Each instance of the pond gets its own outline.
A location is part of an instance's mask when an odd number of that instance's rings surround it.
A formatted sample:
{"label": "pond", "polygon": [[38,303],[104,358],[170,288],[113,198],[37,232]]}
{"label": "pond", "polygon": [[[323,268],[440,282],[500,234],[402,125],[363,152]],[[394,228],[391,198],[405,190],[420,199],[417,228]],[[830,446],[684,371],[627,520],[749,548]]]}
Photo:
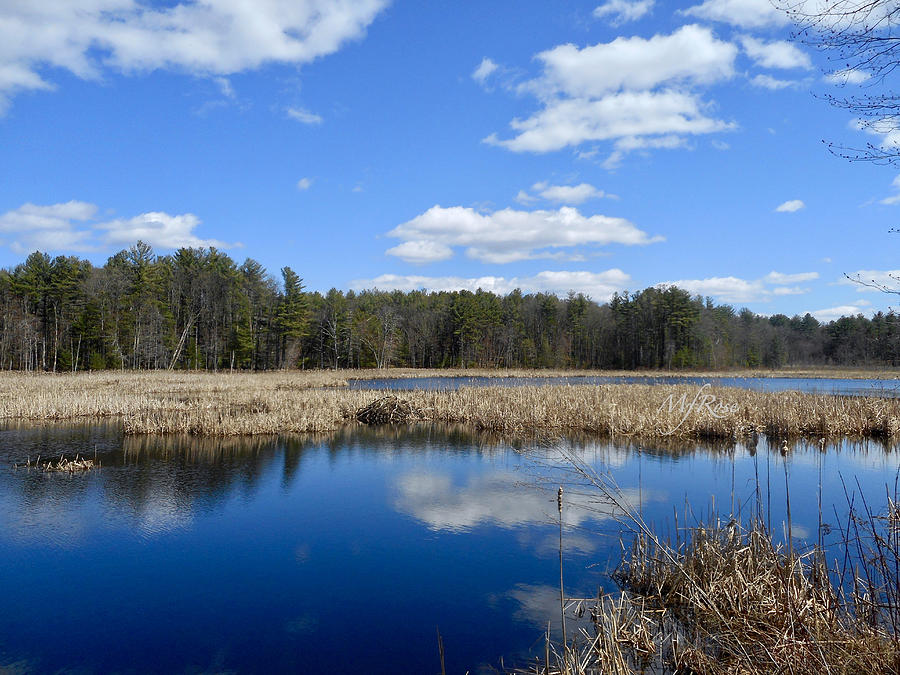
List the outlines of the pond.
{"label": "pond", "polygon": [[[876,445],[846,443],[823,451],[802,443],[784,458],[764,440],[727,447],[637,448],[621,442],[571,439],[541,448],[444,428],[350,428],[328,436],[215,440],[193,438],[123,437],[119,425],[9,427],[0,433],[0,566],[5,608],[0,613],[0,667],[17,672],[440,673],[437,632],[445,644],[447,673],[485,673],[542,652],[544,630],[559,625],[559,586],[557,485],[564,484],[564,573],[567,596],[588,597],[614,588],[607,574],[619,561],[621,526],[600,494],[575,487],[566,457],[570,454],[614,478],[624,496],[663,534],[673,529],[673,513],[689,525],[715,508],[720,513],[754,508],[756,491],[770,506],[774,530],[781,531],[788,469],[794,537],[815,540],[818,519],[817,490],[821,483],[828,516],[845,508],[842,479],[850,490],[861,489],[877,507],[897,474],[897,455]],[[99,459],[102,468],[78,476],[21,468],[28,459],[78,453]]]}
{"label": "pond", "polygon": [[574,375],[562,377],[523,377],[445,376],[367,379],[349,380],[348,385],[350,389],[365,390],[453,390],[461,387],[490,386],[514,387],[552,384],[567,385],[632,384],[679,384],[702,385],[710,382],[713,386],[733,387],[768,392],[790,391],[842,395],[864,395],[886,397],[900,397],[900,380],[889,379],[811,378],[770,377],[715,377],[675,376],[608,376]]}

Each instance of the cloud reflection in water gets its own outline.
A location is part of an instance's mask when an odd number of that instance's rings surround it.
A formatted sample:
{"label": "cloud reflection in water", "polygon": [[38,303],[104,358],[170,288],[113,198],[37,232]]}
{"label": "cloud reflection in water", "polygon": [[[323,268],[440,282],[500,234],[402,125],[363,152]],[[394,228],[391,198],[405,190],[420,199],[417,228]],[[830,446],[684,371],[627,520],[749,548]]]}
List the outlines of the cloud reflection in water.
{"label": "cloud reflection in water", "polygon": [[[466,485],[456,485],[450,476],[429,472],[418,471],[403,475],[397,481],[395,507],[401,512],[412,516],[433,530],[456,532],[464,532],[485,524],[510,529],[555,523],[557,519],[556,492],[534,484],[523,483],[522,475],[509,471],[498,471],[469,477]],[[601,522],[615,517],[619,511],[600,495],[574,491],[565,492],[564,524],[569,527],[581,526],[588,521]],[[657,499],[645,489],[642,494],[636,488],[622,489],[623,497],[636,508],[642,500]]]}

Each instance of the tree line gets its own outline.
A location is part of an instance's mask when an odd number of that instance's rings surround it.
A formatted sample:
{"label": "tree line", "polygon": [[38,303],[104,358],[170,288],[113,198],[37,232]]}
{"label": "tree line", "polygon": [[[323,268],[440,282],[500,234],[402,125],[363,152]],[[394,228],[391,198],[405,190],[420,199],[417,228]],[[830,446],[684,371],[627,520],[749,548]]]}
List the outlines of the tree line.
{"label": "tree line", "polygon": [[553,294],[513,292],[503,296],[482,290],[445,292],[353,291],[306,292],[298,273],[286,266],[277,279],[251,258],[240,265],[216,248],[183,248],[170,255],[157,256],[147,244],[139,243],[110,257],[102,268],[80,258],[33,253],[23,263],[0,273],[0,368],[12,370],[67,372],[110,369],[266,370],[287,368],[448,367],[599,368],[606,369],[776,367],[792,365],[900,366],[900,320],[894,312],[843,318],[823,324],[811,316],[763,316],[691,294],[677,287],[653,287],[638,292],[617,294],[602,304],[574,292],[563,299]]}

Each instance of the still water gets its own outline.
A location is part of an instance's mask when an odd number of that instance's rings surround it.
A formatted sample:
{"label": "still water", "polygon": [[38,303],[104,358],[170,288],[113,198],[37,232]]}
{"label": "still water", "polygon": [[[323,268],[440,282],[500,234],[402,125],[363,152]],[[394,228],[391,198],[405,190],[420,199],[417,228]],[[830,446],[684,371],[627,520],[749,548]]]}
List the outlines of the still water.
{"label": "still water", "polygon": [[[246,440],[123,437],[117,424],[34,428],[20,427],[0,430],[0,668],[11,672],[308,673],[440,673],[437,630],[444,640],[447,673],[485,673],[541,652],[546,623],[559,624],[557,486],[564,483],[564,571],[567,595],[588,597],[614,588],[607,574],[619,560],[621,526],[600,494],[575,486],[564,455],[572,453],[598,471],[611,473],[626,499],[663,533],[672,530],[674,513],[690,525],[713,508],[720,513],[754,508],[757,484],[761,500],[770,502],[774,529],[779,530],[788,470],[795,538],[814,539],[817,528],[817,489],[821,482],[828,519],[832,505],[845,512],[842,479],[850,490],[862,489],[875,507],[884,503],[885,489],[897,476],[898,455],[876,445],[845,444],[823,452],[801,444],[785,459],[762,438],[755,446],[638,448],[617,442],[574,439],[541,448],[448,429],[351,429],[327,436]],[[31,457],[96,455],[103,468],[71,477],[14,467]]]}
{"label": "still water", "polygon": [[676,376],[587,376],[574,375],[563,377],[494,377],[472,376],[367,379],[349,381],[349,389],[422,390],[454,390],[461,387],[482,386],[496,386],[509,387],[553,384],[564,385],[633,384],[677,384],[700,385],[709,383],[715,386],[731,387],[770,392],[789,391],[841,395],[863,395],[885,397],[900,397],[900,380],[890,379],[802,378],[776,377],[712,377]]}

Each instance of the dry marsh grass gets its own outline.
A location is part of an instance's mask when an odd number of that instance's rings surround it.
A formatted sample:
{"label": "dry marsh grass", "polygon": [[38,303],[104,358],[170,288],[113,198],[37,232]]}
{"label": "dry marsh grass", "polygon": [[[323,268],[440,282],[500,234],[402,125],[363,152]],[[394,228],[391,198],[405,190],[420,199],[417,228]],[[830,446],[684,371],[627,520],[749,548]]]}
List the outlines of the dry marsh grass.
{"label": "dry marsh grass", "polygon": [[900,651],[895,630],[888,622],[872,621],[866,613],[857,611],[860,603],[871,605],[865,594],[843,596],[833,586],[820,556],[812,552],[802,557],[789,555],[760,527],[714,526],[696,529],[688,542],[681,547],[639,538],[619,576],[625,592],[600,598],[589,605],[592,620],[566,648],[551,646],[542,662],[523,672],[566,675],[636,675],[640,673],[701,673],[705,675],[767,675],[771,673],[790,673],[794,675],[896,673],[900,664]]}
{"label": "dry marsh grass", "polygon": [[[59,472],[72,474],[90,471],[95,468],[99,468],[100,464],[96,459],[88,459],[76,454],[75,458],[68,458],[61,456],[55,463],[51,461],[42,462],[38,456],[34,462],[30,459],[20,468],[29,469],[35,468],[45,472]],[[18,470],[18,464],[13,467]]]}
{"label": "dry marsh grass", "polygon": [[[839,397],[788,392],[768,393],[729,388],[684,385],[612,385],[551,385],[512,387],[468,387],[453,391],[408,391],[399,395],[423,421],[461,425],[501,434],[562,433],[580,432],[633,439],[729,439],[760,432],[773,437],[846,437],[896,439],[900,434],[900,400],[869,397]],[[64,420],[111,417],[121,418],[126,433],[182,433],[205,436],[223,436],[331,431],[355,419],[357,411],[384,396],[384,392],[346,389],[347,372],[316,371],[245,374],[125,372],[75,375],[0,374],[0,420]]]}
{"label": "dry marsh grass", "polygon": [[[554,646],[547,634],[545,656],[526,671],[538,675],[635,675],[648,672],[717,675],[794,675],[900,673],[900,484],[889,487],[884,512],[874,512],[863,495],[847,495],[849,511],[836,526],[836,538],[828,554],[823,541],[798,555],[794,543],[779,544],[764,523],[762,503],[756,503],[756,516],[745,527],[735,517],[724,522],[714,516],[687,531],[675,528],[676,541],[660,539],[609,474],[602,474],[573,454],[567,455],[580,488],[594,491],[618,509],[624,529],[633,535],[630,551],[623,546],[623,562],[613,575],[622,592],[589,600],[566,598],[561,582],[560,594],[572,611],[590,613],[591,625],[581,627],[574,639]],[[830,570],[825,558],[834,555],[834,566]],[[790,498],[786,514],[790,528]]]}

